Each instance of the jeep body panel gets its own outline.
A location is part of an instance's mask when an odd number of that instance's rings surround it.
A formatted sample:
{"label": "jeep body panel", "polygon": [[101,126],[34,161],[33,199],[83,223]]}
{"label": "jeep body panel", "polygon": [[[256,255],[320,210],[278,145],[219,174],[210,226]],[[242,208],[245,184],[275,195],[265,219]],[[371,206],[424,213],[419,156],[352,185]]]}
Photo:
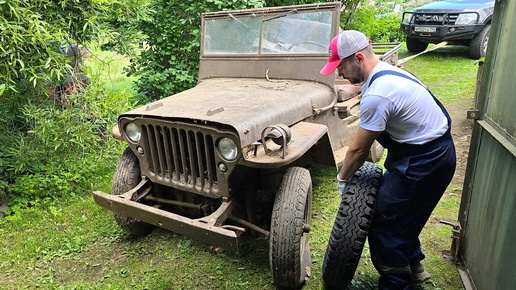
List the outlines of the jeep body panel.
{"label": "jeep body panel", "polygon": [[121,117],[133,116],[181,120],[195,120],[200,123],[211,123],[219,126],[230,127],[237,133],[241,149],[246,146],[260,139],[262,131],[266,126],[282,123],[290,126],[312,115],[315,109],[326,107],[336,102],[336,95],[330,87],[321,83],[296,80],[280,80],[270,81],[266,79],[231,78],[213,78],[203,80],[193,88],[125,113]]}

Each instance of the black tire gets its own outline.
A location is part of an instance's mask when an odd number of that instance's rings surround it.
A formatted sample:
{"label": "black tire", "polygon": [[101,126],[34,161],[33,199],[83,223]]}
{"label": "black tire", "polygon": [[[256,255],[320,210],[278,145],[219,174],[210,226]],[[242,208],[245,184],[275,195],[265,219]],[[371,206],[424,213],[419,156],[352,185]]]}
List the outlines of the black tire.
{"label": "black tire", "polygon": [[382,177],[382,168],[378,165],[366,161],[362,166],[349,181],[343,198],[331,233],[323,263],[323,283],[325,289],[346,289],[353,277],[359,262],[361,255],[369,230],[374,213],[376,201],[376,193]]}
{"label": "black tire", "polygon": [[384,147],[377,141],[375,140],[372,145],[369,151],[369,153],[366,160],[370,162],[376,163],[380,161],[382,159],[384,151]]}
{"label": "black tire", "polygon": [[[141,180],[141,176],[138,159],[130,148],[126,148],[126,149],[121,156],[114,174],[112,186],[112,195],[120,195],[134,188]],[[115,212],[114,215],[115,220],[119,226],[130,234],[141,235],[148,234],[154,227],[153,225],[146,223],[120,213]]]}
{"label": "black tire", "polygon": [[471,41],[469,46],[469,50],[470,58],[474,59],[478,59],[486,56],[487,47],[489,39],[491,24],[487,24]]}
{"label": "black tire", "polygon": [[406,43],[408,51],[415,53],[419,53],[427,49],[428,45],[428,43],[421,42],[421,41],[415,38],[406,37]]}
{"label": "black tire", "polygon": [[312,184],[310,174],[307,169],[299,167],[294,167],[287,169],[280,185],[274,202],[271,223],[269,246],[269,261],[274,281],[278,288],[295,289],[301,288],[310,274],[311,261],[309,243],[309,227],[311,220],[312,196]]}

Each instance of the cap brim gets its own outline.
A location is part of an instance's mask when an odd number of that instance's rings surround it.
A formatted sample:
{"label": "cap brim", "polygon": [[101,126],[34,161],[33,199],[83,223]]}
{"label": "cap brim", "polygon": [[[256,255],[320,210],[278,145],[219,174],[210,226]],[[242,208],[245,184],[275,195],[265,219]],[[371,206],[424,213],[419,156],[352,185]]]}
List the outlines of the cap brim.
{"label": "cap brim", "polygon": [[340,59],[339,59],[332,61],[328,61],[326,65],[320,70],[320,74],[325,75],[329,75],[333,73],[336,69],[342,60]]}

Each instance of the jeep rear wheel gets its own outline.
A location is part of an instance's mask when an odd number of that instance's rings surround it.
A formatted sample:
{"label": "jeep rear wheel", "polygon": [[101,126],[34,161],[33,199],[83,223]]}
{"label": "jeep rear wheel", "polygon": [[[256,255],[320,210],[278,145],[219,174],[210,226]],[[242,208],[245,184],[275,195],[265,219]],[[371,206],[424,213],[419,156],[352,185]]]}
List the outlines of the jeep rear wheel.
{"label": "jeep rear wheel", "polygon": [[311,219],[312,187],[310,174],[307,169],[298,167],[287,168],[278,190],[274,203],[272,215],[270,235],[269,258],[271,270],[275,283],[279,288],[298,289],[303,285],[307,277],[310,276],[310,269],[311,261],[309,243],[309,232]]}
{"label": "jeep rear wheel", "polygon": [[380,166],[366,161],[362,166],[349,181],[338,211],[330,237],[323,263],[323,282],[325,289],[345,289],[352,279],[356,270],[369,230],[371,223],[374,214],[377,190],[382,176],[382,170]]}
{"label": "jeep rear wheel", "polygon": [[469,47],[469,51],[470,57],[474,59],[478,59],[486,56],[487,47],[489,39],[491,25],[487,24],[471,41]]}
{"label": "jeep rear wheel", "polygon": [[[130,148],[126,148],[119,160],[113,179],[112,188],[112,195],[120,195],[125,193],[138,185],[141,180],[140,168],[139,167],[139,162],[137,158]],[[146,223],[120,213],[115,212],[114,215],[115,220],[120,227],[129,233],[137,235],[143,235],[148,233],[153,229],[153,225]]]}
{"label": "jeep rear wheel", "polygon": [[408,51],[412,52],[417,53],[421,52],[427,49],[428,45],[428,43],[421,42],[420,40],[413,38],[406,37],[406,43]]}

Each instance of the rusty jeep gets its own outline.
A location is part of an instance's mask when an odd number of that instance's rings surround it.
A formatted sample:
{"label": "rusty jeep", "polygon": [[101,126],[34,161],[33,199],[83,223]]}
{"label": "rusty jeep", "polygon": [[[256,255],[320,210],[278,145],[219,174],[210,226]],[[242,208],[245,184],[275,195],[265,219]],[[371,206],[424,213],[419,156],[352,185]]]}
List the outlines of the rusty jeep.
{"label": "rusty jeep", "polygon": [[[335,81],[336,75],[324,76],[318,73],[328,59],[328,43],[339,31],[340,2],[208,13],[202,14],[202,29],[199,80],[195,87],[135,109],[121,115],[113,131],[114,137],[129,144],[120,159],[114,176],[111,194],[95,191],[94,198],[98,204],[113,211],[117,224],[131,234],[145,234],[157,226],[220,248],[237,251],[240,237],[249,232],[268,237],[270,266],[276,285],[287,288],[299,288],[310,274],[310,256],[309,239],[311,219],[312,185],[309,167],[315,163],[337,166],[342,162],[359,122],[359,87]],[[396,61],[398,44],[379,54],[385,61]],[[370,159],[378,162],[384,149],[377,143],[370,152]]]}

